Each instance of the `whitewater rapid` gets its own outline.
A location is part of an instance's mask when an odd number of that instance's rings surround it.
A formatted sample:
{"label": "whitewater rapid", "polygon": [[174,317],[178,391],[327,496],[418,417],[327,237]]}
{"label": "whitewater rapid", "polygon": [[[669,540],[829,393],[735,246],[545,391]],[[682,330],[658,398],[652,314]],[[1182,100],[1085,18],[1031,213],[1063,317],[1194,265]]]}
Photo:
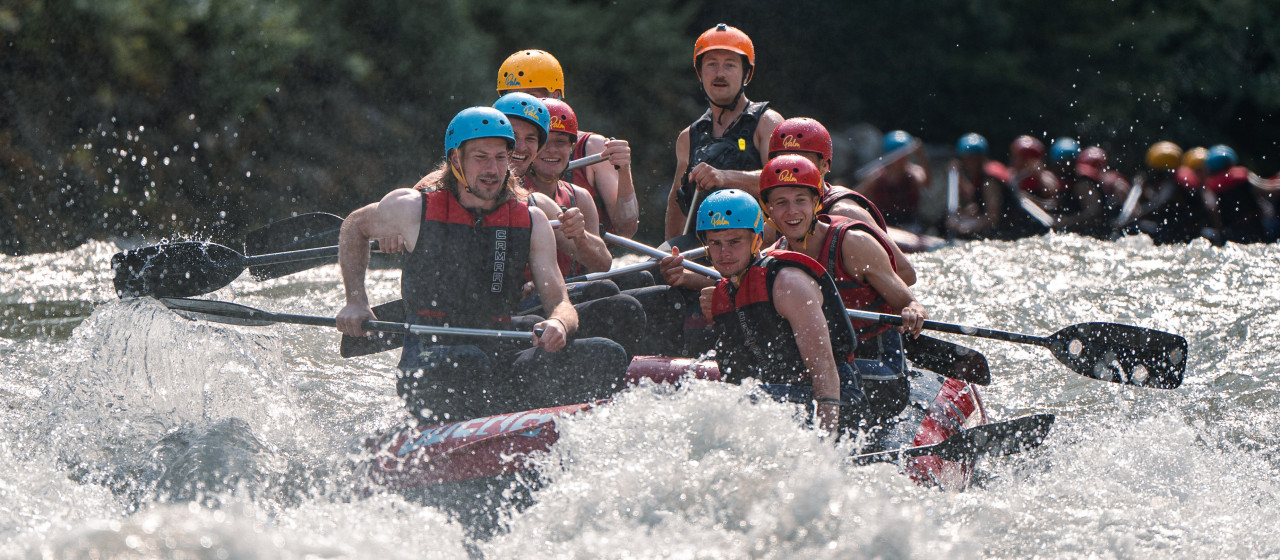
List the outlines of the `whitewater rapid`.
{"label": "whitewater rapid", "polygon": [[[117,300],[108,263],[117,247],[97,241],[66,253],[0,259],[0,558],[41,558],[490,558],[1014,558],[1263,557],[1280,555],[1280,451],[1280,367],[1273,355],[1280,338],[1280,255],[1278,246],[1154,246],[1142,236],[1111,242],[1057,235],[1012,242],[971,242],[911,257],[922,279],[914,290],[936,320],[1041,334],[1087,320],[1126,323],[1182,334],[1191,343],[1186,379],[1177,390],[1138,389],[1079,377],[1038,347],[940,334],[985,353],[995,379],[981,393],[994,419],[1051,411],[1058,419],[1046,443],[1034,452],[982,462],[979,486],[957,493],[919,487],[890,465],[850,466],[837,448],[797,425],[783,404],[745,404],[743,387],[694,382],[680,389],[647,385],[628,390],[608,406],[561,423],[561,441],[539,460],[543,485],[524,510],[507,510],[501,530],[479,542],[449,512],[394,494],[364,492],[356,469],[364,438],[405,420],[394,386],[396,351],[347,361],[337,356],[337,331],[304,326],[237,327],[184,320],[151,299]],[[342,305],[337,268],[327,266],[265,283],[244,278],[209,296],[274,311],[332,316]],[[375,303],[398,298],[397,271],[374,271],[369,286]]]}

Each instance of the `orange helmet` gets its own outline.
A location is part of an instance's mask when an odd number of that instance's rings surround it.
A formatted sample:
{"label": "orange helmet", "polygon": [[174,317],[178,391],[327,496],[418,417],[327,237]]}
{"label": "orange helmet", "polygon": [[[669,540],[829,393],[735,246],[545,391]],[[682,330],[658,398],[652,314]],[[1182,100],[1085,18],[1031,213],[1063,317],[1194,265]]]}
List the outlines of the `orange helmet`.
{"label": "orange helmet", "polygon": [[1183,153],[1179,146],[1169,141],[1161,141],[1152,145],[1147,152],[1146,156],[1146,160],[1148,167],[1154,170],[1169,171],[1174,171],[1181,165]]}
{"label": "orange helmet", "polygon": [[1196,171],[1202,171],[1208,155],[1208,150],[1203,147],[1194,147],[1186,151],[1183,155],[1182,164]]}
{"label": "orange helmet", "polygon": [[827,160],[831,160],[833,155],[831,136],[822,124],[811,118],[798,117],[787,119],[774,128],[770,138],[768,153],[771,158],[781,152],[806,152],[815,153]]}
{"label": "orange helmet", "polygon": [[549,53],[541,50],[524,50],[512,54],[500,65],[497,82],[497,91],[500,93],[515,89],[534,88],[544,88],[551,92],[559,92],[563,97],[564,81],[564,74],[561,66],[557,59]]}
{"label": "orange helmet", "polygon": [[700,71],[699,63],[701,55],[710,50],[723,49],[739,54],[746,59],[748,70],[755,65],[755,57],[754,48],[750,38],[742,31],[734,27],[721,23],[703,33],[695,42],[694,55],[694,61],[695,69]]}
{"label": "orange helmet", "polygon": [[573,110],[568,104],[561,100],[552,98],[542,98],[541,100],[545,105],[550,116],[550,122],[549,131],[565,133],[576,136],[578,132],[578,122],[575,114]]}

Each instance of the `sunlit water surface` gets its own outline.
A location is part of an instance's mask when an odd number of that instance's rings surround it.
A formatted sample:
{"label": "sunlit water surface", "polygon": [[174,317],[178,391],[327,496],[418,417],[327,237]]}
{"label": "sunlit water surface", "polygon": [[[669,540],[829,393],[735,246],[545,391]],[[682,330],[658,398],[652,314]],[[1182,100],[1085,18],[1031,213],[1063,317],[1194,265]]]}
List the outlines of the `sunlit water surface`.
{"label": "sunlit water surface", "polygon": [[[1086,379],[1070,372],[1043,349],[987,340],[952,338],[982,350],[995,373],[984,400],[996,419],[1040,411],[1057,413],[1058,421],[1045,445],[1031,453],[983,462],[979,486],[960,493],[918,487],[891,465],[848,466],[838,450],[797,425],[783,405],[744,405],[742,388],[710,383],[630,389],[609,406],[563,424],[561,442],[541,460],[544,483],[526,509],[508,510],[503,529],[478,542],[448,511],[389,493],[366,494],[353,466],[365,437],[405,420],[394,387],[395,352],[347,361],[338,356],[336,331],[300,326],[235,327],[184,320],[151,299],[117,301],[109,279],[113,245],[95,242],[67,253],[0,259],[0,550],[0,557],[59,558],[549,558],[1024,558],[1263,557],[1280,555],[1280,455],[1280,369],[1272,352],[1280,341],[1280,250],[1275,246],[1153,246],[1143,237],[1107,243],[1070,235],[1007,243],[972,243],[912,257],[922,279],[915,289],[934,319],[1042,334],[1085,321],[1123,322],[1182,334],[1191,342],[1187,380],[1178,390],[1142,390]],[[210,296],[275,311],[332,315],[342,306],[337,268],[328,266],[266,283],[243,278]],[[397,272],[377,271],[370,284],[376,301],[398,298]]]}

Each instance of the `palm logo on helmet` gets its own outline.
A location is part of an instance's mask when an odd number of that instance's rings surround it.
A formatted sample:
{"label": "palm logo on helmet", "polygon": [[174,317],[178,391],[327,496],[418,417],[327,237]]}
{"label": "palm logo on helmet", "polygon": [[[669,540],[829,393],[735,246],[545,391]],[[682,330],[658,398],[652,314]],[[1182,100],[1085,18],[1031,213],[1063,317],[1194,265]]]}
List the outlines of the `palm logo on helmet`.
{"label": "palm logo on helmet", "polygon": [[763,213],[755,198],[744,191],[736,189],[722,189],[709,194],[699,208],[696,228],[698,232],[729,229],[748,229],[759,235],[763,230]]}

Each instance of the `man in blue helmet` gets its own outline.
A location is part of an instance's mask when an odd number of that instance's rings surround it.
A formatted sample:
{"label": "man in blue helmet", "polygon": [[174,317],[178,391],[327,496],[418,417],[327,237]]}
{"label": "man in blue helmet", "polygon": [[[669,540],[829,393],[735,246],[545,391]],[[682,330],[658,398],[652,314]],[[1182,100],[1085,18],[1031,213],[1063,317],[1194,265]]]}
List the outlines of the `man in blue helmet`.
{"label": "man in blue helmet", "polygon": [[743,31],[725,24],[719,24],[705,32],[695,41],[693,61],[704,95],[711,106],[702,116],[679,134],[676,141],[677,166],[666,209],[665,234],[668,239],[685,234],[691,205],[696,206],[697,193],[723,188],[737,188],[752,193],[758,188],[759,171],[767,160],[768,141],[773,129],[783,120],[781,115],[768,107],[768,102],[750,102],[745,95],[745,87],[752,80],[755,63],[754,44]]}
{"label": "man in blue helmet", "polygon": [[707,304],[704,308],[712,318],[717,337],[715,359],[725,381],[736,382],[751,378],[763,383],[764,390],[779,399],[814,406],[819,427],[835,435],[843,428],[856,428],[866,413],[867,400],[849,362],[858,343],[836,286],[820,264],[803,254],[778,249],[762,255],[764,215],[754,196],[738,189],[725,189],[709,194],[697,213],[697,232],[704,240],[713,266],[724,277],[715,286],[706,288]]}
{"label": "man in blue helmet", "polygon": [[883,140],[882,157],[887,163],[861,180],[854,190],[864,195],[878,207],[888,225],[919,233],[922,229],[919,219],[920,191],[932,187],[927,157],[922,144],[905,131],[895,130],[886,134]]}
{"label": "man in blue helmet", "polygon": [[[396,189],[377,202],[356,210],[344,221],[338,247],[347,304],[336,317],[339,330],[350,336],[368,335],[360,325],[375,318],[364,285],[371,239],[401,238],[406,251],[400,283],[408,323],[481,328],[530,327],[532,345],[465,337],[405,335],[396,389],[413,413],[427,420],[443,421],[479,417],[519,409],[563,405],[604,397],[623,384],[627,362],[625,350],[609,339],[570,339],[577,327],[578,315],[570,304],[555,259],[555,237],[546,215],[517,198],[511,191],[509,161],[516,138],[508,117],[492,107],[474,107],[461,111],[450,123],[445,135],[445,175],[427,189]],[[531,274],[547,318],[511,316],[521,298],[526,268]]]}
{"label": "man in blue helmet", "polygon": [[1236,152],[1228,146],[1220,144],[1209,148],[1204,163],[1206,175],[1202,198],[1207,211],[1209,228],[1205,230],[1206,237],[1218,245],[1227,241],[1242,243],[1274,241],[1276,232],[1268,230],[1269,219],[1277,214],[1263,190],[1256,187],[1247,168],[1239,165]]}
{"label": "man in blue helmet", "polygon": [[1053,217],[1053,230],[1060,232],[1068,232],[1098,237],[1108,237],[1112,234],[1105,210],[1105,202],[1101,184],[1089,173],[1082,172],[1077,159],[1081,152],[1078,141],[1069,137],[1060,137],[1051,144],[1049,155],[1052,167],[1063,188],[1047,206]]}

